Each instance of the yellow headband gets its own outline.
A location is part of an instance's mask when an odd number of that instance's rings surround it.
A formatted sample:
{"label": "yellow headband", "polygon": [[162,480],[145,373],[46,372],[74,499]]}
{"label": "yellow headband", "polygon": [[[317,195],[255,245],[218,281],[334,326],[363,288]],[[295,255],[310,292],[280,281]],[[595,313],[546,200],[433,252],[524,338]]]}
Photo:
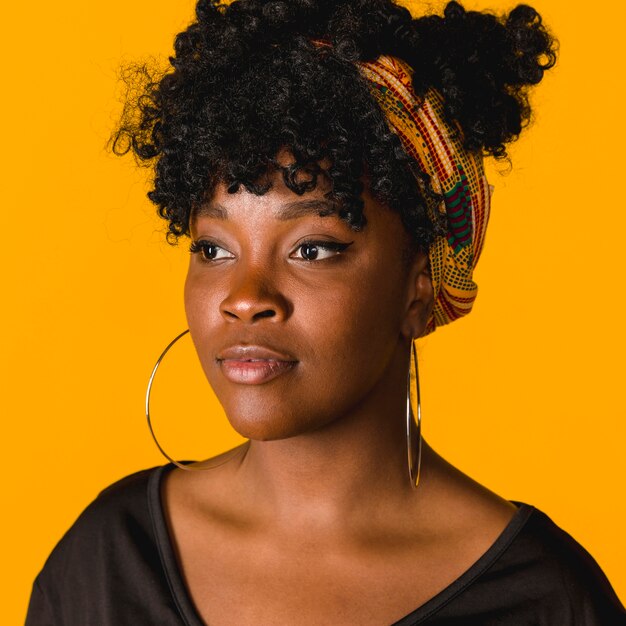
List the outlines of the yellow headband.
{"label": "yellow headband", "polygon": [[431,88],[422,100],[417,97],[412,86],[412,68],[400,59],[382,55],[374,62],[358,62],[362,75],[370,82],[373,94],[385,114],[391,130],[398,135],[407,153],[417,161],[421,170],[430,176],[433,190],[445,197],[438,208],[428,202],[431,219],[435,209],[447,216],[448,231],[446,236],[438,238],[428,251],[435,300],[433,311],[422,336],[429,334],[438,327],[469,313],[477,294],[477,285],[471,278],[482,249],[489,217],[491,191],[484,173],[482,156],[469,153],[463,146],[461,134],[454,131],[444,119],[442,96]]}

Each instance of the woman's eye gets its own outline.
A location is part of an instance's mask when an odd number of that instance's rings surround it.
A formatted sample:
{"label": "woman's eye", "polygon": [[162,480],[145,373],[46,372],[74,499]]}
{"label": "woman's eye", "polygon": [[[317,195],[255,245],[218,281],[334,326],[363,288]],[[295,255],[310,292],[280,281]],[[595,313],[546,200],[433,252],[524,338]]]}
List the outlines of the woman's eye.
{"label": "woman's eye", "polygon": [[300,244],[296,249],[296,258],[308,261],[317,261],[326,259],[335,256],[349,247],[354,242],[344,243],[325,241],[308,241]]}
{"label": "woman's eye", "polygon": [[210,241],[193,241],[190,246],[190,253],[195,254],[200,253],[203,261],[209,261],[220,260],[226,258],[233,258],[233,255],[223,248]]}

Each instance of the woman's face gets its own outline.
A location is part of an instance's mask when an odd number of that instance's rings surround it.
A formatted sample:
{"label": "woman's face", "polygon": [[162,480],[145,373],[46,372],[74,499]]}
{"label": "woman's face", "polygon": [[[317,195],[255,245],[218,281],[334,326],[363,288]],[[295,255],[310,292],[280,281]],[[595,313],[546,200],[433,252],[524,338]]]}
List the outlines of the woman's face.
{"label": "woman's face", "polygon": [[335,215],[321,217],[317,214],[327,207],[324,194],[327,190],[320,180],[316,190],[298,196],[284,185],[281,174],[275,174],[271,190],[259,197],[242,188],[230,195],[222,185],[192,220],[191,233],[196,251],[191,257],[185,288],[185,304],[189,328],[203,368],[233,427],[244,437],[260,440],[281,439],[314,430],[350,413],[393,376],[397,379],[398,359],[407,360],[410,337],[420,335],[432,302],[432,289],[424,255],[418,255],[409,265],[401,258],[407,235],[398,215],[364,194],[367,225],[357,233]]}

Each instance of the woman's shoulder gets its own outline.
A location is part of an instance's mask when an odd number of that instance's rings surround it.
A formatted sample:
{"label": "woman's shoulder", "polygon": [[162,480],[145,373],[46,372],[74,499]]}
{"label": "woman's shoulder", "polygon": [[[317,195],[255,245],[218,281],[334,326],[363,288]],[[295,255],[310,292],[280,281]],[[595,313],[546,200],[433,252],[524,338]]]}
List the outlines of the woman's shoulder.
{"label": "woman's shoulder", "polygon": [[140,470],[127,475],[119,479],[100,490],[95,497],[83,510],[66,534],[89,533],[97,527],[102,530],[106,530],[111,523],[129,523],[130,519],[141,519],[149,517],[149,488],[163,471],[166,466],[157,466]]}
{"label": "woman's shoulder", "polygon": [[150,517],[149,486],[164,468],[154,467],[135,472],[117,480],[100,491],[96,497],[84,508],[75,521],[64,534],[58,542],[48,558],[40,576],[50,570],[54,569],[71,560],[79,559],[84,562],[97,559],[103,549],[111,550],[115,545],[124,544],[132,532],[136,534],[138,529],[142,529],[147,534],[150,530],[151,524]]}
{"label": "woman's shoulder", "polygon": [[158,495],[159,477],[166,465],[135,472],[107,486],[86,507],[55,546],[34,582],[27,620],[27,624],[55,623],[107,625],[129,623],[126,615],[119,612],[134,606],[143,620],[147,612],[155,610],[155,615],[175,614],[168,591],[168,586],[161,565],[158,541],[155,534],[152,508]]}
{"label": "woman's shoulder", "polygon": [[134,472],[119,479],[103,488],[97,495],[82,511],[58,543],[55,552],[62,548],[67,549],[72,545],[84,541],[93,542],[98,536],[101,540],[107,537],[120,541],[125,534],[119,532],[122,527],[143,527],[147,528],[151,525],[150,518],[150,485],[159,482],[158,478],[166,466],[158,466]]}
{"label": "woman's shoulder", "polygon": [[448,588],[422,610],[435,613],[442,619],[451,619],[469,615],[485,616],[481,623],[493,623],[487,616],[505,616],[520,623],[536,623],[540,615],[543,623],[583,624],[587,626],[603,624],[626,624],[624,608],[600,566],[587,550],[545,512],[533,504],[503,498],[487,489],[435,455],[432,481],[437,497],[432,498],[438,519],[445,520],[445,527],[451,530],[455,545],[471,544],[473,536],[480,538],[481,556]]}
{"label": "woman's shoulder", "polygon": [[491,588],[491,597],[498,597],[502,592],[510,601],[515,594],[515,603],[520,607],[528,606],[528,610],[537,611],[563,623],[600,624],[626,624],[626,612],[605,574],[593,556],[569,533],[560,526],[546,513],[534,506],[518,501],[511,501],[519,507],[519,514],[514,517],[511,524],[503,534],[499,553],[485,573],[483,580],[477,581],[479,588],[485,585]]}
{"label": "woman's shoulder", "polygon": [[438,594],[393,626],[413,626],[419,623],[446,624],[450,623],[485,624],[578,624],[586,626],[610,626],[626,625],[626,612],[603,571],[586,549],[542,511],[533,505],[511,499],[517,511],[492,545],[471,567]]}
{"label": "woman's shoulder", "polygon": [[121,508],[127,508],[136,509],[140,503],[145,504],[142,498],[148,493],[148,489],[151,483],[158,482],[159,476],[171,466],[161,465],[136,471],[117,480],[102,489],[84,511],[88,512],[92,508],[102,510],[101,512],[109,512],[114,513]]}
{"label": "woman's shoulder", "polygon": [[[576,588],[587,594],[611,596],[614,592],[606,576],[590,552],[568,532],[554,521],[548,514],[533,505],[532,511],[512,546],[511,557],[519,559],[534,571],[538,581],[543,578],[545,583],[555,580],[564,583],[569,590]],[[524,503],[515,502],[519,507]]]}

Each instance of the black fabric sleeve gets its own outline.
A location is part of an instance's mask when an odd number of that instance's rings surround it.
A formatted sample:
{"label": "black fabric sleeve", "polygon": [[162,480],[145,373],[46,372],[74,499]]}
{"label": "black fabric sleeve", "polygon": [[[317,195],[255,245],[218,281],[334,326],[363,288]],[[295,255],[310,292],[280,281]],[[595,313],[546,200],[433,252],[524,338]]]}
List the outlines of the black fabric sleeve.
{"label": "black fabric sleeve", "polygon": [[401,622],[401,626],[424,624],[442,626],[626,626],[626,612],[605,574],[590,553],[569,534],[553,522],[545,513],[536,508],[524,526],[504,552],[477,578],[460,588],[455,584],[442,602],[428,612],[417,611],[414,621]]}
{"label": "black fabric sleeve", "polygon": [[393,626],[506,626],[626,626],[626,612],[606,576],[589,552],[570,535],[558,526],[544,513],[531,505],[516,501],[511,501],[521,509],[490,549],[466,572],[440,593]]}
{"label": "black fabric sleeve", "polygon": [[53,608],[44,592],[41,588],[39,582],[39,577],[34,582],[31,595],[26,619],[25,626],[54,626],[60,622],[54,617]]}
{"label": "black fabric sleeve", "polygon": [[153,624],[161,626],[181,626],[182,622],[163,571],[148,508],[148,480],[152,470],[144,470],[125,478],[104,490],[83,512],[54,548],[34,583],[26,620],[26,626],[133,626]]}
{"label": "black fabric sleeve", "polygon": [[538,583],[551,593],[546,597],[552,598],[552,609],[556,623],[570,624],[578,626],[626,626],[626,611],[605,574],[593,556],[568,533],[559,527],[545,513],[539,512],[529,529],[542,540],[544,546],[537,555],[544,560],[543,567],[537,568]]}

